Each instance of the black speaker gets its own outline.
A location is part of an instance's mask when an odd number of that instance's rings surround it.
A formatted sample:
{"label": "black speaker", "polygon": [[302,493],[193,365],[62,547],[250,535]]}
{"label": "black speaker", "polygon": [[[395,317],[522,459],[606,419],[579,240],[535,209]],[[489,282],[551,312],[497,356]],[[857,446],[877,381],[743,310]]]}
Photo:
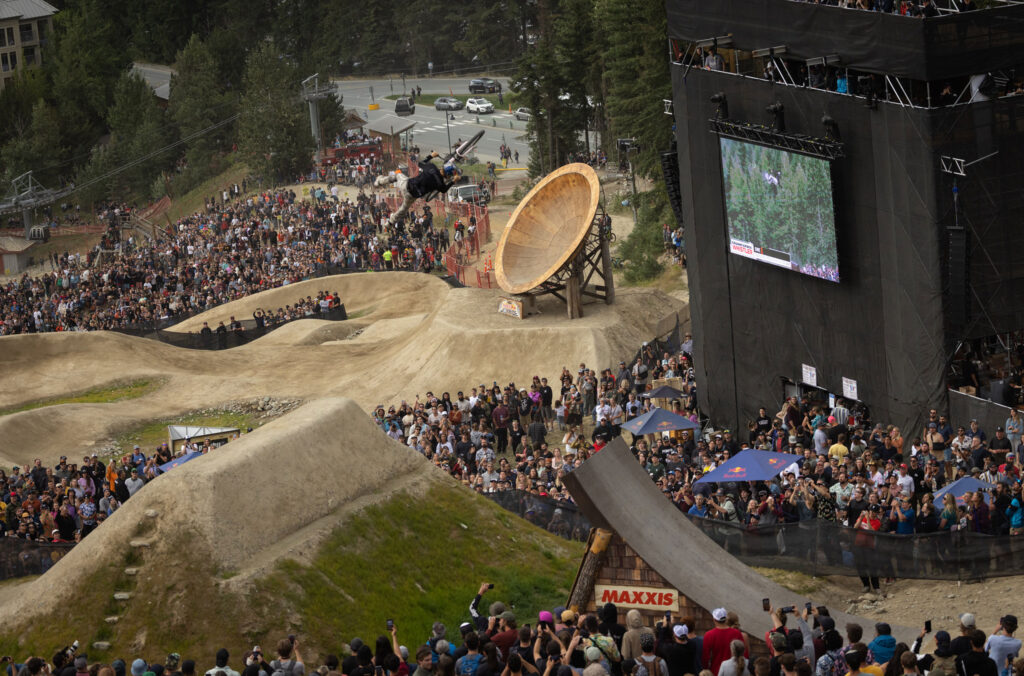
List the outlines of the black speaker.
{"label": "black speaker", "polygon": [[675,148],[669,151],[661,153],[661,164],[667,192],[673,212],[679,226],[683,226],[682,205],[682,201],[679,176],[678,157]]}
{"label": "black speaker", "polygon": [[966,230],[960,227],[951,227],[947,229],[948,241],[948,297],[949,301],[948,316],[955,333],[959,333],[967,326],[969,319],[969,259],[968,240]]}

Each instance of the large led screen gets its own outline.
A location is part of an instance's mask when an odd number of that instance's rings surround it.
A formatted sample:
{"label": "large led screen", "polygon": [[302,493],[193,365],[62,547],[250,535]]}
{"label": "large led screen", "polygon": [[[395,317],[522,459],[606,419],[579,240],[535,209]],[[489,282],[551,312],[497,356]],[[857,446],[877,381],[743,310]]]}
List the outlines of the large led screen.
{"label": "large led screen", "polygon": [[730,251],[735,254],[838,283],[839,277],[830,164],[826,160],[722,137],[720,141],[721,159]]}

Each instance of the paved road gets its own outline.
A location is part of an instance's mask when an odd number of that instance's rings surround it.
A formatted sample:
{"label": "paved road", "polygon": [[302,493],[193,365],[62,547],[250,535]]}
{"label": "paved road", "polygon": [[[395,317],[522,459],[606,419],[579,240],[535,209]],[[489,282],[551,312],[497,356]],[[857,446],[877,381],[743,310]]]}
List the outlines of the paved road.
{"label": "paved road", "polygon": [[173,69],[167,66],[135,62],[131,70],[141,75],[147,83],[158,95],[163,94],[162,98],[166,99],[169,92],[169,85]]}
{"label": "paved road", "polygon": [[[498,148],[504,143],[519,153],[520,165],[525,167],[529,157],[529,145],[526,139],[526,122],[518,121],[506,110],[484,115],[471,115],[462,110],[453,112],[456,119],[445,122],[446,111],[436,111],[432,105],[416,105],[416,113],[408,118],[417,124],[411,131],[413,144],[418,145],[424,153],[434,149],[442,153],[448,146],[449,132],[452,144],[470,137],[482,128],[486,131],[477,148],[478,157],[482,160],[498,161]],[[371,122],[386,114],[394,113],[394,101],[383,97],[393,94],[398,95],[403,93],[401,78],[392,80],[343,80],[337,82],[345,107],[356,111]],[[421,87],[423,94],[467,94],[470,77],[455,79],[406,79],[407,90],[415,86]],[[380,110],[370,111],[367,107],[374,102],[381,104]],[[507,92],[508,78],[494,78],[501,81]],[[371,86],[374,94],[371,100]]]}

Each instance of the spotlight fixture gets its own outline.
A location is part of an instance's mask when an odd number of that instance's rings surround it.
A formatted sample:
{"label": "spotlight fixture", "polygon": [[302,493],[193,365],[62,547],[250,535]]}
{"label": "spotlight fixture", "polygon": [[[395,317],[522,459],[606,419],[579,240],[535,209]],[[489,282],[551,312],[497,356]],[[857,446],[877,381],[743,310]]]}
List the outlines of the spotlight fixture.
{"label": "spotlight fixture", "polygon": [[776,102],[767,106],[765,110],[773,115],[772,128],[779,132],[785,132],[784,106],[781,102],[777,101]]}
{"label": "spotlight fixture", "polygon": [[838,125],[835,120],[826,114],[821,118],[821,122],[825,129],[825,135],[827,139],[837,141],[841,140]]}
{"label": "spotlight fixture", "polygon": [[715,119],[728,119],[729,115],[727,98],[725,92],[718,92],[710,97],[710,101],[717,104],[717,107],[715,115]]}

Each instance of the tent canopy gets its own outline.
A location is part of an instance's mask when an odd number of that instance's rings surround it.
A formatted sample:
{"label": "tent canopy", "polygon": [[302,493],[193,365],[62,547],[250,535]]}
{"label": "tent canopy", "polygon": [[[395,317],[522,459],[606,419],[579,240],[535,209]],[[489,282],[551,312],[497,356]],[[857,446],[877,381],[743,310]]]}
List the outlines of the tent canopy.
{"label": "tent canopy", "polygon": [[699,429],[699,425],[684,417],[660,408],[656,408],[622,425],[621,428],[637,436],[675,430],[694,429]]}
{"label": "tent canopy", "polygon": [[970,492],[983,491],[984,499],[986,503],[991,504],[989,490],[995,487],[991,484],[972,477],[968,476],[955,481],[934,493],[934,505],[940,512],[943,508],[943,496],[948,493],[952,493],[956,500],[957,507],[965,504],[965,495]]}
{"label": "tent canopy", "polygon": [[640,395],[644,398],[653,398],[676,399],[685,396],[683,392],[675,388],[665,385],[663,385]]}
{"label": "tent canopy", "polygon": [[238,428],[226,427],[217,427],[174,425],[169,425],[168,430],[169,440],[174,441],[218,435],[236,433],[240,431]]}
{"label": "tent canopy", "polygon": [[741,452],[699,479],[696,483],[715,482],[719,483],[757,481],[770,480],[779,474],[792,464],[803,460],[800,455],[748,449]]}

